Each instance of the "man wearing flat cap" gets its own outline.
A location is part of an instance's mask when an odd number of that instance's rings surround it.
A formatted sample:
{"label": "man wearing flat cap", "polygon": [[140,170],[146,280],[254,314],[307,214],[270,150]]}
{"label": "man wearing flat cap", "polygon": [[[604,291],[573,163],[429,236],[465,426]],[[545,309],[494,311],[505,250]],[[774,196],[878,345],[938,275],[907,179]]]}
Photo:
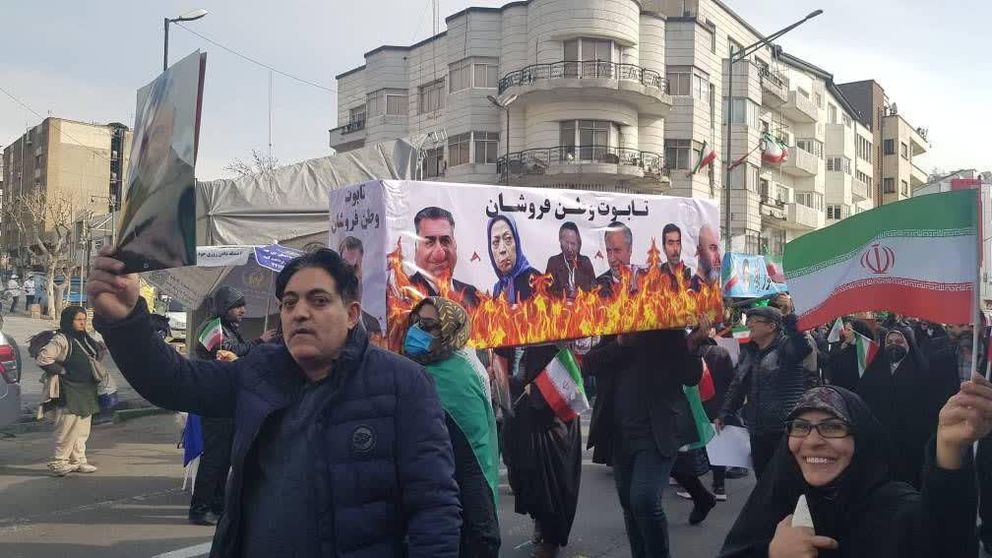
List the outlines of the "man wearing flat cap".
{"label": "man wearing flat cap", "polygon": [[716,423],[719,428],[743,408],[743,417],[750,436],[753,463],[756,476],[760,478],[782,437],[784,421],[806,389],[812,387],[801,363],[811,350],[803,334],[797,331],[795,315],[783,316],[780,310],[772,307],[755,307],[746,312],[746,325],[750,332],[750,341],[742,347],[734,378],[728,390],[724,406]]}

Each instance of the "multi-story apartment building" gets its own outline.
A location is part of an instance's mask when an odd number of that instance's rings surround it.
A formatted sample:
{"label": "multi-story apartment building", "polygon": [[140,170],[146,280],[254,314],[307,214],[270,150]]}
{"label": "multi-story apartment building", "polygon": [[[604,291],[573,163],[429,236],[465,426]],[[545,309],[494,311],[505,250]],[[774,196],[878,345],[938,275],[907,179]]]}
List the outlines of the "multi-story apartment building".
{"label": "multi-story apartment building", "polygon": [[863,124],[871,130],[876,149],[874,170],[875,182],[880,186],[874,201],[878,205],[906,199],[911,196],[915,189],[927,183],[928,173],[922,169],[917,158],[925,153],[929,148],[927,129],[912,126],[899,111],[896,103],[891,101],[880,84],[872,80],[841,84],[841,89],[860,113]]}
{"label": "multi-story apartment building", "polygon": [[[5,177],[4,207],[11,209],[17,206],[11,202],[18,196],[39,188],[49,196],[56,196],[71,202],[78,213],[91,210],[97,213],[105,213],[113,206],[119,207],[122,183],[127,173],[132,134],[125,125],[114,123],[105,125],[85,123],[60,118],[48,117],[7,146],[2,154]],[[14,223],[9,218],[2,221],[2,242],[6,253],[23,255],[27,240],[22,238]],[[17,265],[29,265],[22,257]],[[45,223],[45,230],[50,230],[52,223]]]}
{"label": "multi-story apartment building", "polygon": [[[729,54],[764,37],[719,0],[530,0],[493,8],[470,8],[446,18],[447,31],[412,46],[383,46],[365,54],[365,65],[338,75],[338,127],[330,131],[330,146],[342,152],[376,141],[408,136],[423,144],[422,178],[490,183],[654,193],[724,199],[726,161],[732,161],[729,222],[733,251],[778,253],[794,237],[871,206],[873,137],[827,72],[768,46],[734,66],[733,92],[729,90]],[[790,148],[790,158],[782,164],[763,163],[761,146],[773,138]],[[706,146],[715,149],[718,158],[711,167],[692,173]],[[727,103],[733,103],[733,123],[725,124]],[[730,157],[725,157],[728,133],[732,138]]]}

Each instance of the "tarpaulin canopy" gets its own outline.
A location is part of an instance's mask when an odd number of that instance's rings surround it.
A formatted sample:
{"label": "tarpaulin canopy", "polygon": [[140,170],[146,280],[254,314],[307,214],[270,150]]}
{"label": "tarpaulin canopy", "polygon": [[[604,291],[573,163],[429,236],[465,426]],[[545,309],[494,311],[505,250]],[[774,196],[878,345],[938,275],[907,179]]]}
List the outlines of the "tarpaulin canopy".
{"label": "tarpaulin canopy", "polygon": [[415,147],[403,140],[393,140],[369,146],[345,153],[301,162],[252,177],[201,181],[196,184],[197,242],[203,246],[269,244],[322,233],[325,243],[328,226],[328,192],[338,187],[378,179],[408,179],[413,177],[417,159]]}

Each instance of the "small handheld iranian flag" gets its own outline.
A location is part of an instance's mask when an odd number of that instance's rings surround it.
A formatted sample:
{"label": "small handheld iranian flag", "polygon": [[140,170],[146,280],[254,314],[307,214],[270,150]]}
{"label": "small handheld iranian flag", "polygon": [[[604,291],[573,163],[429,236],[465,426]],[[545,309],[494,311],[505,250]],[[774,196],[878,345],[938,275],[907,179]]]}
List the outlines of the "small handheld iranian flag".
{"label": "small handheld iranian flag", "polygon": [[843,322],[841,318],[837,318],[828,335],[827,339],[828,343],[835,343],[840,342],[842,333],[844,328]]}
{"label": "small handheld iranian flag", "polygon": [[568,349],[563,349],[556,356],[536,378],[534,382],[544,398],[555,413],[561,420],[567,422],[573,420],[581,413],[590,408],[584,389],[582,378],[574,357]]}
{"label": "small handheld iranian flag", "polygon": [[198,339],[199,343],[208,351],[212,351],[221,345],[223,338],[223,331],[220,318],[219,317],[212,320],[206,324]]}
{"label": "small handheld iranian flag", "polygon": [[750,342],[750,331],[747,327],[741,326],[737,326],[732,329],[733,338],[737,340],[741,344],[746,344]]}
{"label": "small handheld iranian flag", "polygon": [[865,371],[875,358],[879,350],[879,345],[873,340],[855,331],[856,335],[857,362],[858,364],[859,378],[863,376]]}

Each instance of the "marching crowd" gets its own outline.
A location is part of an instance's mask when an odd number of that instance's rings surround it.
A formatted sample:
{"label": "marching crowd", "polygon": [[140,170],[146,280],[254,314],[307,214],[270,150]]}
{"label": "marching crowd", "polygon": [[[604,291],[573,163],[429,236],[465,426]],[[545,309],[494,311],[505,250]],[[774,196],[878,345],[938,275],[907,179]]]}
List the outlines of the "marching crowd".
{"label": "marching crowd", "polygon": [[[191,361],[163,342],[139,292],[137,276],[121,274],[124,265],[105,254],[94,265],[88,288],[97,328],[119,368],[135,390],[155,405],[204,416],[204,453],[190,511],[191,522],[217,526],[211,556],[497,556],[501,549],[497,497],[500,458],[506,464],[516,512],[534,518],[534,556],[556,556],[568,542],[578,500],[583,447],[579,420],[562,420],[533,383],[560,350],[555,344],[478,353],[467,348],[471,323],[463,307],[439,296],[426,297],[410,314],[401,356],[374,346],[362,322],[359,281],[354,268],[336,252],[324,249],[293,259],[275,279],[281,324],[255,341],[245,341],[239,330],[245,298],[230,288],[214,293],[214,316],[223,324],[223,344]],[[789,296],[781,294],[766,305],[745,310],[750,339],[735,360],[716,340],[714,325],[703,315],[693,330],[648,331],[606,337],[581,350],[582,375],[596,388],[588,440],[594,462],[612,466],[633,557],[666,557],[680,552],[670,547],[662,495],[673,478],[694,502],[690,523],[702,523],[718,500],[726,500],[727,469],[708,465],[705,449],[688,449],[697,436],[683,387],[711,384],[704,411],[718,430],[728,425],[747,426],[757,484],[719,552],[723,557],[798,557],[977,556],[979,543],[992,544],[992,449],[985,438],[992,430],[992,383],[971,371],[973,328],[900,320],[844,320],[839,337],[827,327],[800,333]],[[63,317],[62,331],[43,352],[47,369],[63,377],[71,395],[57,439],[53,470],[86,472],[85,446],[96,383],[92,363],[102,356],[85,334],[85,314]],[[500,376],[508,378],[509,405],[494,404]],[[866,361],[862,338],[881,347],[876,357]],[[699,478],[712,469],[711,491]]]}

